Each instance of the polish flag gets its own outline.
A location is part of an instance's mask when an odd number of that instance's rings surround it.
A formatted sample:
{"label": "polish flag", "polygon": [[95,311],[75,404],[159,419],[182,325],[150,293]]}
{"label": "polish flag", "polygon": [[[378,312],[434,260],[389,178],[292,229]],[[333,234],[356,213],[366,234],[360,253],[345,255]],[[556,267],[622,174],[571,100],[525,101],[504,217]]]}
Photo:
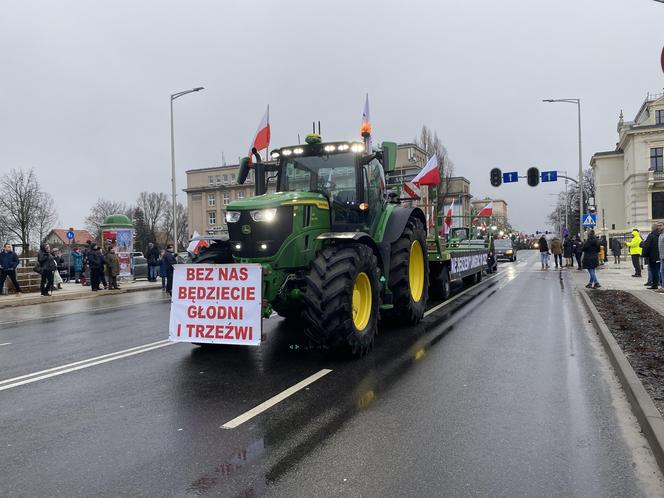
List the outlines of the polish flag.
{"label": "polish flag", "polygon": [[198,254],[201,248],[209,248],[209,242],[204,239],[200,239],[200,234],[196,231],[194,231],[192,238],[187,248],[187,251],[192,254]]}
{"label": "polish flag", "polygon": [[412,181],[414,183],[419,186],[420,185],[436,185],[440,183],[440,176],[438,166],[437,156],[434,154],[429,160],[422,170],[418,174]]}
{"label": "polish flag", "polygon": [[442,235],[446,235],[450,230],[452,226],[453,222],[453,218],[454,198],[447,212],[442,228]]}
{"label": "polish flag", "polygon": [[259,152],[269,147],[270,139],[269,109],[269,105],[268,105],[264,115],[258,127],[251,145],[249,152],[249,158],[251,163],[252,159],[252,155],[251,151],[255,148]]}
{"label": "polish flag", "polygon": [[473,223],[478,220],[479,217],[487,217],[492,215],[493,211],[493,201],[491,201],[477,214],[473,221]]}

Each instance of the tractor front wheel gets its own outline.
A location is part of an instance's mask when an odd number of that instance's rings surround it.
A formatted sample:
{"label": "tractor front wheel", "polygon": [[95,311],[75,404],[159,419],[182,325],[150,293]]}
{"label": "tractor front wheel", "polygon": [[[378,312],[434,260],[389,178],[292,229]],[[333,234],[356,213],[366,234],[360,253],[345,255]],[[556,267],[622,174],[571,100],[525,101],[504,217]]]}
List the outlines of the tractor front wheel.
{"label": "tractor front wheel", "polygon": [[428,257],[425,231],[422,222],[414,217],[410,217],[400,238],[392,244],[389,279],[389,287],[393,294],[393,307],[392,314],[399,323],[407,325],[417,324],[422,318],[424,314],[428,297],[429,278]]}
{"label": "tractor front wheel", "polygon": [[362,356],[371,348],[376,334],[380,302],[380,285],[377,258],[369,247],[360,244],[333,246],[323,249],[312,263],[309,273],[305,278],[304,308],[303,317],[305,325],[305,333],[316,342],[327,346],[332,350],[350,353],[355,356]]}

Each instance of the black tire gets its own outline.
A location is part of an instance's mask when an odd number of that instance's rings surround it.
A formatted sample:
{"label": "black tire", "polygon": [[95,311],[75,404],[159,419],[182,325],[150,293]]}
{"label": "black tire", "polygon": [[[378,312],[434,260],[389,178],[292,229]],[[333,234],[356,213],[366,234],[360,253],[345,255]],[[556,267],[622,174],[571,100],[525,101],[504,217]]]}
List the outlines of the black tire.
{"label": "black tire", "polygon": [[462,282],[467,285],[473,285],[477,283],[477,274],[471,274],[473,275],[469,275],[462,278]]}
{"label": "black tire", "polygon": [[207,250],[199,255],[193,262],[195,264],[229,264],[234,262],[231,251],[230,244],[227,242],[223,243],[216,243]]}
{"label": "black tire", "polygon": [[475,279],[475,283],[479,283],[482,281],[483,277],[483,270],[480,270],[476,275]]}
{"label": "black tire", "polygon": [[[302,315],[304,322],[304,331],[313,340],[337,352],[346,353],[356,356],[363,356],[372,346],[377,330],[381,291],[377,258],[369,247],[360,244],[333,246],[323,249],[312,263],[309,272],[305,277],[304,308]],[[353,315],[353,296],[357,283],[362,279],[361,275],[366,275],[370,287],[371,301],[368,318],[365,325],[359,330],[356,326]]]}
{"label": "black tire", "polygon": [[[390,315],[399,323],[406,325],[413,325],[418,323],[422,318],[424,314],[428,297],[429,277],[428,259],[425,229],[421,221],[414,217],[410,217],[402,234],[398,240],[392,244],[391,251],[389,279],[389,288],[393,295],[393,303],[394,307]],[[410,285],[409,264],[411,252],[414,242],[419,242],[422,251],[424,262],[424,281],[420,297],[416,300],[411,291]]]}
{"label": "black tire", "polygon": [[449,298],[451,291],[451,287],[449,275],[449,268],[445,265],[436,265],[437,267],[434,271],[433,267],[430,275],[429,296],[434,299],[439,300],[446,300]]}

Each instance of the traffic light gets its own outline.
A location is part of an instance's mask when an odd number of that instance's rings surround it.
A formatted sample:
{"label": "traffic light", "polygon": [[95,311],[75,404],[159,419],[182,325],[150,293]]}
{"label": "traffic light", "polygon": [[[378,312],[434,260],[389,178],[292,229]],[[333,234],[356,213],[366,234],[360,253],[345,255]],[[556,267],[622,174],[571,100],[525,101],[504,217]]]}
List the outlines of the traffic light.
{"label": "traffic light", "polygon": [[490,181],[491,185],[495,187],[499,187],[502,183],[502,173],[500,169],[498,168],[493,168],[490,172]]}
{"label": "traffic light", "polygon": [[529,186],[534,187],[538,185],[540,181],[540,176],[538,168],[534,167],[532,167],[528,169],[527,174],[527,182]]}

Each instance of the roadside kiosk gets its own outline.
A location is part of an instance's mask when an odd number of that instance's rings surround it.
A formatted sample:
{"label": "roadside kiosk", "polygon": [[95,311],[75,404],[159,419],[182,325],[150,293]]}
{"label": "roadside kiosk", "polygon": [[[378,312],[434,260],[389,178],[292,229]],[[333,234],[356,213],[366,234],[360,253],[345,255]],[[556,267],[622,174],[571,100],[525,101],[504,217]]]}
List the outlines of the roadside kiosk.
{"label": "roadside kiosk", "polygon": [[125,214],[114,214],[108,216],[100,226],[101,236],[101,246],[103,251],[107,250],[109,245],[114,247],[120,263],[119,277],[127,277],[131,276],[131,256],[133,249],[134,227],[130,219]]}

